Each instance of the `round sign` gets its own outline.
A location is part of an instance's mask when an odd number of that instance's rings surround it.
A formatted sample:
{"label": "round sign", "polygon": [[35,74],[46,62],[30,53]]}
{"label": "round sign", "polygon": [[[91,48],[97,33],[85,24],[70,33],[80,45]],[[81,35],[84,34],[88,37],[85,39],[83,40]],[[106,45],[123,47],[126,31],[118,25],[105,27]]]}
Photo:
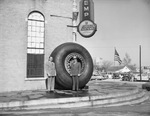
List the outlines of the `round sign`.
{"label": "round sign", "polygon": [[89,20],[83,20],[83,21],[79,23],[78,28],[78,32],[79,32],[81,36],[86,37],[90,37],[94,35],[97,29],[97,27],[95,23],[93,21]]}

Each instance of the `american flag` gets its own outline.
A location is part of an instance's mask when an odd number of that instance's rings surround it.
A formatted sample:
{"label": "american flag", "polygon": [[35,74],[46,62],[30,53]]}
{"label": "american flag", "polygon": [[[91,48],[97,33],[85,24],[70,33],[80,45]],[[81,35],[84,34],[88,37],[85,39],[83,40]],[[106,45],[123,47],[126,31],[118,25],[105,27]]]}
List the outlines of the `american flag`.
{"label": "american flag", "polygon": [[116,49],[115,48],[114,60],[114,61],[118,61],[120,65],[122,62]]}

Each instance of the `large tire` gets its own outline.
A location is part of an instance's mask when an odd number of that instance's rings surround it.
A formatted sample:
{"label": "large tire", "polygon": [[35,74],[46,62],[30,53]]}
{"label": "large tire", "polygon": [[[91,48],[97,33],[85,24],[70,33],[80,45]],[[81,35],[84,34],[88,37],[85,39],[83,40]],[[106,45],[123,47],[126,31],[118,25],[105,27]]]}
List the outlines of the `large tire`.
{"label": "large tire", "polygon": [[93,61],[88,51],[82,46],[78,44],[69,42],[70,43],[66,43],[62,44],[55,48],[51,55],[54,59],[54,60],[56,67],[57,77],[56,75],[55,88],[58,89],[66,90],[71,90],[72,88],[72,78],[70,76],[69,72],[70,66],[70,62],[73,58],[73,56],[77,56],[77,60],[81,63],[81,76],[79,78],[79,88],[81,89],[85,87],[85,86],[89,81],[92,75],[93,71]]}

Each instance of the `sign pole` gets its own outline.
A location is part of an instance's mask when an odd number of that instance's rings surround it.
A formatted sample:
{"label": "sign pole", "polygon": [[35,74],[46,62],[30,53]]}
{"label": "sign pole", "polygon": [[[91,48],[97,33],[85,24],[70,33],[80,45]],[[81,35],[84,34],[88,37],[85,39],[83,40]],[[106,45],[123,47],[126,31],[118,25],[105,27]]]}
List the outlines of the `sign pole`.
{"label": "sign pole", "polygon": [[77,16],[78,18],[77,5],[76,0],[73,0],[73,10],[72,8],[73,14],[72,12],[73,16],[72,20],[73,30],[72,34],[73,36],[73,42],[76,42],[77,40],[77,28],[76,30],[77,24]]}

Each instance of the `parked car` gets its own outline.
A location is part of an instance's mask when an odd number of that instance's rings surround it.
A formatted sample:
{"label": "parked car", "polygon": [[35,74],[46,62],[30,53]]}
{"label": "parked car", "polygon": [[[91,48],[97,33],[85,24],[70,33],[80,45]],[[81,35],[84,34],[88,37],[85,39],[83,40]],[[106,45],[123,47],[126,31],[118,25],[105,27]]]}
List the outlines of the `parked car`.
{"label": "parked car", "polygon": [[98,76],[92,76],[90,80],[103,80],[104,77],[100,75],[96,75]]}
{"label": "parked car", "polygon": [[122,81],[130,81],[132,78],[133,77],[129,74],[123,74]]}
{"label": "parked car", "polygon": [[93,76],[99,76],[100,75],[99,71],[93,71]]}
{"label": "parked car", "polygon": [[150,81],[150,79],[148,75],[149,74],[144,73],[142,75],[141,73],[141,78],[140,78],[140,74],[136,74],[135,77],[135,81],[141,81],[139,80],[146,81]]}
{"label": "parked car", "polygon": [[135,81],[136,80],[134,75],[131,73],[123,73],[125,74],[121,74],[123,75],[122,80],[123,81]]}
{"label": "parked car", "polygon": [[119,75],[121,74],[117,73],[113,73],[112,78],[113,79],[120,79],[120,76]]}
{"label": "parked car", "polygon": [[93,72],[93,75],[90,80],[102,80],[107,79],[107,78],[106,74],[98,72]]}
{"label": "parked car", "polygon": [[108,79],[108,74],[105,72],[101,73],[101,74],[103,77],[103,79]]}

